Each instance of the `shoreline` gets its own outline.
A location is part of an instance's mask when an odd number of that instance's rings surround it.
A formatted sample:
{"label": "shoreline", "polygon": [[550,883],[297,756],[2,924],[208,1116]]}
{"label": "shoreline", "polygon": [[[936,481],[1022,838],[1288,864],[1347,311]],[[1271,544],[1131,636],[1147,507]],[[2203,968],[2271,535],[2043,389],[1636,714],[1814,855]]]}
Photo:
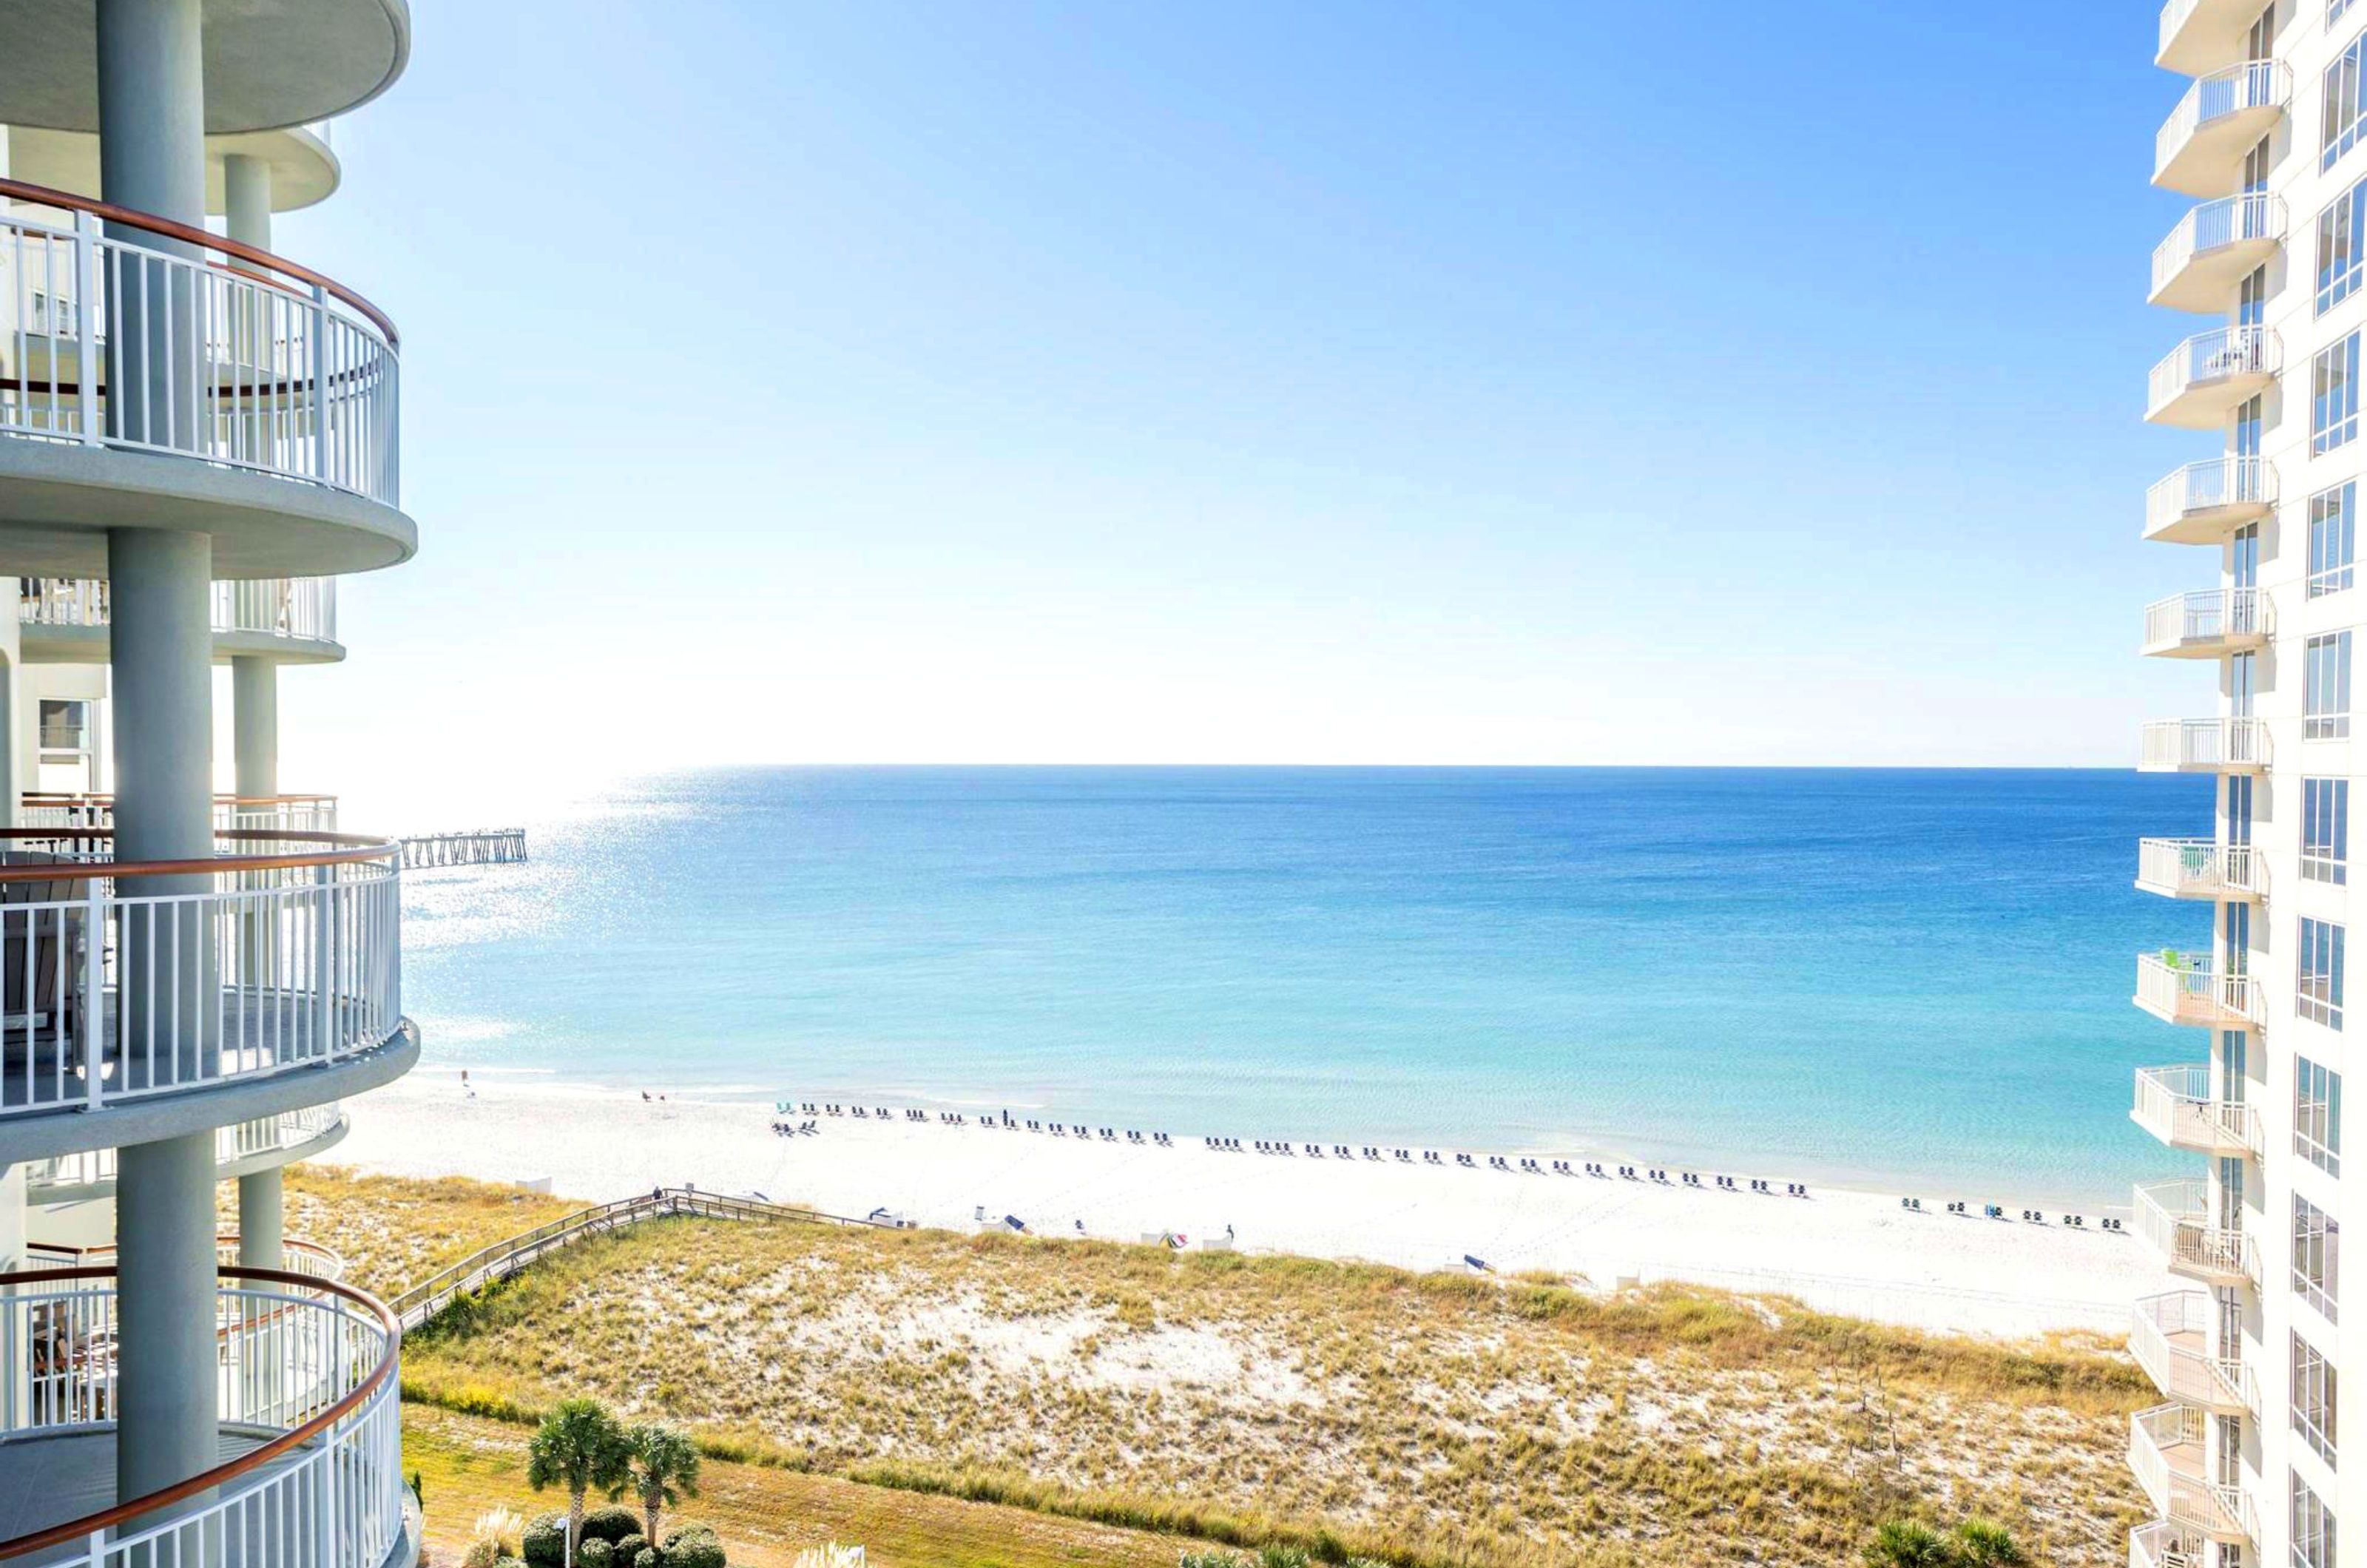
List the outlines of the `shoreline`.
{"label": "shoreline", "polygon": [[[1018,1216],[1032,1233],[1135,1243],[1179,1234],[1195,1250],[1228,1232],[1238,1249],[1461,1271],[1475,1256],[1502,1276],[1533,1270],[1582,1275],[1601,1286],[1673,1280],[1797,1298],[1809,1307],[1917,1327],[2000,1336],[2124,1329],[2134,1299],[2174,1283],[2135,1235],[2059,1223],[2023,1224],[2010,1204],[2003,1220],[1901,1208],[1897,1196],[1810,1184],[1808,1198],[1750,1191],[1741,1169],[1734,1190],[1668,1182],[1526,1172],[1456,1166],[1450,1149],[1443,1165],[1306,1156],[1217,1152],[1179,1133],[1170,1145],[1069,1137],[935,1120],[783,1115],[769,1101],[718,1100],[668,1088],[663,1100],[567,1081],[532,1069],[475,1069],[465,1090],[458,1068],[428,1068],[347,1104],[353,1128],[330,1162],[392,1175],[542,1183],[566,1197],[595,1202],[684,1183],[861,1216],[882,1207],[923,1226],[974,1232]],[[776,1135],[776,1122],[817,1122],[815,1134]]]}

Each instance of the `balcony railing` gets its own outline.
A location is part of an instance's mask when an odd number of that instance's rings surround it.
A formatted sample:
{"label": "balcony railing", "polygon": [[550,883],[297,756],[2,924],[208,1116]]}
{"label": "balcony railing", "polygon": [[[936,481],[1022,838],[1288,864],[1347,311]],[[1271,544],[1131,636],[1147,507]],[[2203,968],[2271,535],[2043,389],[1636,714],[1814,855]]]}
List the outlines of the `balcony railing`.
{"label": "balcony railing", "polygon": [[2274,248],[2283,238],[2288,220],[2282,198],[2264,192],[2248,192],[2204,203],[2190,210],[2154,251],[2150,301],[2182,309],[2207,310],[2223,309],[2230,302],[2220,297],[2254,261],[2255,254]]}
{"label": "balcony railing", "polygon": [[[23,182],[0,180],[0,197],[71,215],[61,222],[41,221],[23,210],[0,211],[0,251],[12,260],[13,285],[0,299],[0,434],[167,454],[344,491],[389,506],[398,504],[398,349],[391,321],[358,295],[306,267],[188,225]],[[117,398],[116,387],[139,387],[142,396]]]}
{"label": "balcony railing", "polygon": [[2290,68],[2277,61],[2249,61],[2195,80],[2157,133],[2154,184],[2196,196],[2208,196],[2233,184],[2237,164],[2290,102],[2293,84]]}
{"label": "balcony railing", "polygon": [[2268,858],[2249,845],[2223,844],[2213,839],[2141,839],[2137,886],[2142,890],[2175,897],[2209,899],[2264,897],[2268,891]]}
{"label": "balcony railing", "polygon": [[2257,457],[2228,457],[2187,464],[2151,486],[2147,491],[2145,535],[2147,539],[2188,543],[2218,543],[2230,527],[2263,515],[2275,504],[2278,490],[2274,466]]}
{"label": "balcony railing", "polygon": [[2138,1185],[2134,1193],[2134,1223],[2139,1236],[2162,1256],[2171,1271],[2212,1284],[2258,1286],[2261,1278],[2257,1250],[2242,1229],[2215,1223],[2209,1214],[2206,1185],[2200,1179],[2184,1179]]}
{"label": "balcony railing", "polygon": [[2262,994],[2259,983],[2248,975],[2218,973],[2210,953],[2146,953],[2138,956],[2135,1003],[2168,1022],[2196,1027],[2247,1028],[2263,1021]]}
{"label": "balcony railing", "polygon": [[2247,28],[2262,9],[2251,0],[2168,0],[2159,13],[2157,63],[2164,68],[2196,76],[2231,62],[2244,54]]}
{"label": "balcony railing", "polygon": [[[216,1130],[216,1164],[222,1168],[305,1146],[332,1134],[345,1121],[342,1105],[334,1101],[223,1126]],[[114,1183],[118,1170],[117,1149],[108,1148],[80,1151],[27,1164],[28,1190],[40,1192],[59,1189],[96,1187]]]}
{"label": "balcony railing", "polygon": [[2137,1413],[2132,1416],[2129,1464],[2154,1508],[2167,1522],[2198,1530],[2213,1541],[2258,1542],[2257,1518],[2249,1496],[2239,1485],[2206,1481],[2203,1471],[2203,1414],[2198,1407],[2172,1403]]}
{"label": "balcony railing", "polygon": [[2135,1359],[2165,1396],[2222,1415],[2258,1414],[2259,1405],[2257,1383],[2239,1356],[2211,1354],[2207,1342],[2216,1305],[2206,1292],[2180,1291],[2146,1297],[2135,1303],[2129,1346]]}
{"label": "balcony railing", "polygon": [[2198,1529],[2164,1521],[2155,1521],[2131,1531],[2129,1568],[2208,1568],[2208,1540]]}
{"label": "balcony railing", "polygon": [[[279,1245],[284,1258],[283,1269],[309,1280],[337,1280],[343,1278],[345,1265],[341,1256],[323,1245],[293,1237],[283,1237]],[[31,1241],[27,1248],[43,1267],[114,1268],[118,1260],[118,1247],[112,1243],[83,1247]],[[216,1256],[219,1268],[234,1269],[240,1265],[240,1236],[234,1233],[217,1236]]]}
{"label": "balcony railing", "polygon": [[[242,634],[323,642],[335,641],[335,581],[334,577],[218,581],[212,584],[211,626],[217,636]],[[96,628],[109,625],[110,597],[106,581],[84,579],[21,579],[20,583],[20,621],[27,626]]]}
{"label": "balcony railing", "polygon": [[[338,796],[299,794],[253,797],[217,795],[211,806],[216,831],[241,829],[272,832],[325,833],[336,830]],[[112,828],[113,795],[105,794],[57,794],[28,793],[20,797],[19,827],[57,830]]]}
{"label": "balcony railing", "polygon": [[[0,1563],[70,1561],[79,1568],[156,1568],[156,1564],[236,1562],[243,1568],[383,1568],[404,1531],[398,1370],[399,1329],[384,1306],[356,1289],[289,1272],[225,1269],[216,1295],[217,1415],[226,1431],[262,1440],[234,1459],[175,1486],[0,1541]],[[19,1446],[108,1429],[116,1419],[120,1309],[112,1269],[81,1268],[0,1274],[0,1342],[18,1348],[0,1363],[0,1456]],[[0,1458],[0,1494],[37,1484],[35,1467]],[[12,1517],[27,1517],[26,1497],[5,1496]]]}
{"label": "balcony railing", "polygon": [[2260,1155],[2263,1147],[2262,1122],[2255,1106],[2215,1097],[2210,1067],[2203,1063],[2137,1069],[2132,1119],[2167,1145],[2217,1156]]}
{"label": "balcony railing", "polygon": [[[401,1030],[399,849],[382,840],[332,834],[230,832],[221,836],[243,852],[203,861],[119,863],[105,858],[108,829],[56,834],[18,828],[5,834],[17,848],[0,870],[0,1117],[108,1105],[179,1091],[253,1081],[346,1059],[385,1046]],[[197,884],[200,891],[147,891],[157,883]]]}
{"label": "balcony railing", "polygon": [[2259,325],[2237,325],[2206,332],[2187,338],[2154,366],[2148,375],[2146,418],[2152,422],[2206,428],[2219,424],[2235,405],[2282,370],[2282,339],[2274,330]]}
{"label": "balcony railing", "polygon": [[2269,726],[2258,718],[2166,718],[2146,725],[2137,742],[2137,769],[2144,773],[2251,773],[2269,765]]}
{"label": "balcony railing", "polygon": [[2265,640],[2274,629],[2273,603],[2259,588],[2244,587],[2199,591],[2169,596],[2146,606],[2142,651],[2146,655],[2214,655]]}

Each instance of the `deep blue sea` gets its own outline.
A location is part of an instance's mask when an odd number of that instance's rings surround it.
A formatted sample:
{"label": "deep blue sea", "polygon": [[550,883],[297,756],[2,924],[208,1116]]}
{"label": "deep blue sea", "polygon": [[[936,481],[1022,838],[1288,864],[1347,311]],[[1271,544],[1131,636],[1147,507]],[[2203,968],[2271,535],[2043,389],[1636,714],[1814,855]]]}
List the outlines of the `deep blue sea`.
{"label": "deep blue sea", "polygon": [[532,863],[408,877],[405,989],[431,1064],[538,1070],[603,1084],[1053,1111],[1078,1121],[1240,1136],[1621,1152],[1770,1175],[2089,1202],[2124,1201],[2130,1179],[2164,1169],[2164,1154],[2127,1121],[2132,1068],[2202,1055],[2202,1036],[2154,1022],[2130,1004],[2136,953],[2207,941],[2209,911],[2133,890],[2138,837],[2210,832],[2210,780],[2117,772],[1597,769],[947,768],[747,768],[641,780],[531,827]]}

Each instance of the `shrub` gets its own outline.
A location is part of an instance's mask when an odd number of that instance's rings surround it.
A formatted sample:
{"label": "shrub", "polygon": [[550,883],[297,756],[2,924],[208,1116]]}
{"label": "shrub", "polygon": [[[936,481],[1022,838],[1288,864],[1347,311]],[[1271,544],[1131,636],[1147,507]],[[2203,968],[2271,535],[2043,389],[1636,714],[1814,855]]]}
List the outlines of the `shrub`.
{"label": "shrub", "polygon": [[667,1568],[727,1568],[725,1553],[714,1531],[704,1525],[686,1525],[667,1533],[661,1557]]}
{"label": "shrub", "polygon": [[460,1568],[493,1568],[500,1555],[493,1542],[480,1540],[471,1541],[464,1551],[460,1562]]}
{"label": "shrub", "polygon": [[616,1568],[625,1568],[636,1561],[640,1552],[652,1544],[637,1530],[617,1539],[613,1544],[613,1562]]}
{"label": "shrub", "polygon": [[1217,1551],[1195,1552],[1185,1551],[1179,1554],[1178,1568],[1247,1568],[1242,1559],[1229,1552]]}
{"label": "shrub", "polygon": [[539,1515],[525,1527],[520,1539],[521,1556],[529,1568],[562,1568],[565,1553],[566,1514],[555,1511]]}
{"label": "shrub", "polygon": [[581,1533],[585,1541],[596,1539],[613,1545],[628,1536],[640,1532],[641,1521],[639,1515],[630,1507],[612,1505],[589,1511],[584,1517]]}
{"label": "shrub", "polygon": [[1989,1521],[1972,1518],[1959,1525],[1955,1533],[1954,1551],[1957,1561],[1970,1568],[2019,1568],[2030,1560],[2006,1529]]}
{"label": "shrub", "polygon": [[1309,1568],[1308,1553],[1299,1548],[1269,1544],[1261,1551],[1258,1561],[1260,1568]]}
{"label": "shrub", "polygon": [[1920,1522],[1909,1520],[1893,1520],[1880,1525],[1873,1540],[1864,1547],[1863,1556],[1867,1568],[1947,1568],[1954,1554],[1949,1541]]}
{"label": "shrub", "polygon": [[634,1557],[632,1568],[658,1568],[661,1561],[658,1551],[654,1549],[645,1547]]}
{"label": "shrub", "polygon": [[595,1537],[586,1540],[575,1554],[576,1568],[613,1568],[614,1548],[611,1542]]}

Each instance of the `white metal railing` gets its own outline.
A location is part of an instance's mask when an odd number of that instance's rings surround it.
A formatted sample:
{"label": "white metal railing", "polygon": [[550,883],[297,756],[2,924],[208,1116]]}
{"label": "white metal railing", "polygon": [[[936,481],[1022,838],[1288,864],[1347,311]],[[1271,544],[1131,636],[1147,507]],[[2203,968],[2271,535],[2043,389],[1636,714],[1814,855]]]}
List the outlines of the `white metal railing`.
{"label": "white metal railing", "polygon": [[2258,1255],[2249,1236],[2240,1229],[2212,1221],[2204,1181],[2182,1179],[2136,1185],[2134,1193],[2134,1220],[2138,1235],[2176,1268],[2231,1279],[2238,1276],[2257,1286],[2261,1279]]}
{"label": "white metal railing", "polygon": [[2210,953],[2140,953],[2137,962],[2136,999],[2141,1006],[2170,1021],[2204,1026],[2240,1022],[2260,1023],[2264,1010],[2260,985],[2248,974],[2220,974]]}
{"label": "white metal railing", "polygon": [[[341,1104],[330,1102],[221,1127],[216,1130],[216,1163],[223,1167],[302,1146],[332,1133],[345,1119]],[[118,1172],[117,1152],[113,1147],[81,1151],[29,1163],[25,1167],[28,1190],[38,1191],[53,1189],[85,1187],[113,1183]]]}
{"label": "white metal railing", "polygon": [[2249,61],[2195,80],[2157,132],[2156,173],[2160,174],[2203,126],[2228,116],[2256,109],[2282,107],[2292,96],[2291,69],[2279,61]]}
{"label": "white metal railing", "polygon": [[[399,1402],[399,1332],[383,1306],[348,1287],[227,1270],[217,1291],[217,1415],[224,1426],[275,1434],[243,1457],[207,1472],[216,1483],[180,1501],[144,1506],[142,1499],[0,1543],[0,1562],[40,1561],[64,1549],[79,1568],[154,1568],[161,1563],[238,1562],[248,1568],[381,1568],[404,1529]],[[117,1288],[108,1269],[0,1275],[0,1449],[49,1435],[110,1426],[116,1418],[120,1316]]]}
{"label": "white metal railing", "polygon": [[[309,1279],[334,1281],[343,1279],[345,1265],[341,1256],[323,1245],[294,1237],[283,1237],[279,1244],[283,1260],[277,1268]],[[113,1243],[80,1247],[30,1241],[27,1249],[46,1268],[52,1260],[62,1266],[112,1268],[118,1262],[118,1247]],[[217,1236],[216,1256],[218,1267],[235,1269],[241,1263],[239,1235],[231,1234]]]}
{"label": "white metal railing", "polygon": [[2241,637],[2263,637],[2272,633],[2274,618],[2271,601],[2255,586],[2199,591],[2172,595],[2148,604],[2145,610],[2143,649],[2146,651],[2173,649],[2194,643],[2216,643]]}
{"label": "white metal railing", "polygon": [[2132,1355],[2162,1393],[2176,1401],[2225,1412],[2242,1410],[2257,1414],[2259,1407],[2257,1382],[2238,1355],[2210,1355],[2205,1349],[2216,1305],[2208,1292],[2179,1291],[2146,1297],[2135,1303],[2129,1346]]}
{"label": "white metal railing", "polygon": [[2153,534],[2191,514],[2241,506],[2272,505],[2278,494],[2274,466],[2258,457],[2226,457],[2189,463],[2153,484],[2147,491],[2146,533]]}
{"label": "white metal railing", "polygon": [[239,840],[248,854],[215,863],[221,870],[136,879],[199,886],[188,891],[124,891],[108,863],[98,868],[74,848],[89,840],[37,837],[18,829],[11,841],[40,846],[51,859],[0,866],[0,1116],[101,1105],[226,1082],[252,1081],[382,1047],[401,1028],[399,869],[394,846],[327,835]]}
{"label": "white metal railing", "polygon": [[2286,209],[2282,198],[2265,192],[2248,192],[2201,204],[2188,212],[2154,251],[2152,265],[2152,288],[2157,294],[2201,255],[2242,242],[2280,242],[2286,228]]}
{"label": "white metal railing", "polygon": [[2282,340],[2274,330],[2259,325],[2236,325],[2198,333],[2183,341],[2154,366],[2148,375],[2148,412],[2158,412],[2189,389],[2237,377],[2276,375],[2282,368]]}
{"label": "white metal railing", "polygon": [[128,222],[102,221],[81,209],[54,223],[20,209],[0,210],[0,434],[176,455],[330,487],[392,506],[398,502],[398,353],[389,331],[316,279],[308,284],[216,264],[184,239],[162,240]]}
{"label": "white metal railing", "polygon": [[[2193,1406],[2171,1402],[2132,1415],[2129,1463],[2154,1509],[2169,1523],[2187,1525],[2216,1539],[2258,1541],[2257,1517],[2248,1495],[2239,1485],[2205,1481],[2200,1470],[2203,1438],[2203,1412]],[[2191,1464],[2175,1462],[2172,1450],[2191,1450]]]}
{"label": "white metal railing", "polygon": [[2149,838],[2139,840],[2139,885],[2173,895],[2203,897],[2264,897],[2268,890],[2268,858],[2250,845],[2224,844],[2213,839]]}
{"label": "white metal railing", "polygon": [[2205,1152],[2245,1152],[2258,1156],[2263,1148],[2262,1122],[2257,1109],[2250,1104],[2214,1097],[2211,1068],[2203,1063],[2137,1069],[2132,1117],[2162,1143]]}
{"label": "white metal railing", "polygon": [[[216,581],[212,585],[211,627],[217,635],[251,634],[315,641],[335,640],[335,582],[333,577]],[[20,622],[28,625],[96,628],[109,624],[109,588],[105,581],[80,579],[20,579]]]}
{"label": "white metal railing", "polygon": [[2194,1529],[2166,1521],[2157,1521],[2135,1528],[2131,1533],[2129,1568],[2206,1568],[2208,1544]]}
{"label": "white metal railing", "polygon": [[[216,831],[243,830],[268,832],[328,833],[337,830],[338,796],[319,795],[283,795],[266,797],[215,796],[211,807]],[[112,827],[113,797],[108,795],[27,795],[20,798],[18,826],[67,832]]]}
{"label": "white metal railing", "polygon": [[2183,769],[2247,768],[2268,766],[2271,747],[2265,721],[2256,717],[2221,717],[2146,722],[2142,728],[2139,768],[2150,771]]}

